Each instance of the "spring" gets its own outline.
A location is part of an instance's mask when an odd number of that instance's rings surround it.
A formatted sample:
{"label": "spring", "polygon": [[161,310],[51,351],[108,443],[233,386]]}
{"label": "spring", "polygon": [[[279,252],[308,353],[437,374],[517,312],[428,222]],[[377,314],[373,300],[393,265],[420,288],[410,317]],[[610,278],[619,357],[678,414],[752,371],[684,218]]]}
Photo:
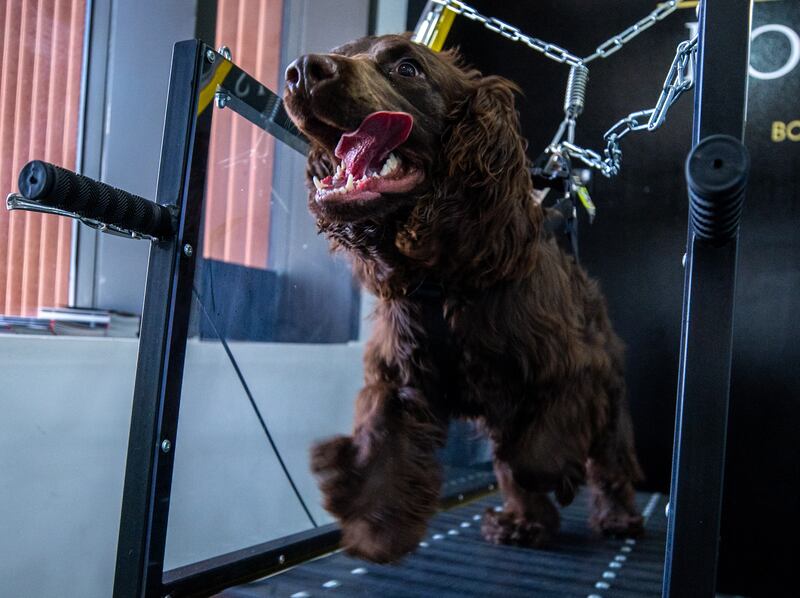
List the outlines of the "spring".
{"label": "spring", "polygon": [[566,93],[565,97],[564,110],[568,118],[574,119],[582,113],[585,104],[586,90],[588,82],[589,69],[585,66],[580,64],[571,67],[567,83]]}

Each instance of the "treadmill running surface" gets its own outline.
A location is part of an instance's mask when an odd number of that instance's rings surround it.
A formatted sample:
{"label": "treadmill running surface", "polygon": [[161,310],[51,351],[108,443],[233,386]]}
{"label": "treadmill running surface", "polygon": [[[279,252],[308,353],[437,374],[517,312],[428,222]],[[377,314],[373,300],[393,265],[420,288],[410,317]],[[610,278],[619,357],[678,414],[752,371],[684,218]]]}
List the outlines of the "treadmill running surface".
{"label": "treadmill running surface", "polygon": [[621,597],[638,598],[661,596],[661,589],[666,531],[665,497],[659,494],[637,494],[637,503],[646,518],[644,537],[634,540],[603,538],[590,531],[587,525],[589,493],[584,489],[572,505],[561,510],[561,530],[546,549],[534,549],[488,544],[480,535],[481,516],[486,509],[501,506],[501,495],[496,493],[439,513],[431,521],[427,535],[415,553],[397,565],[381,566],[351,558],[340,551],[326,555],[267,578],[226,590],[218,596],[225,598],[247,598],[280,597],[291,598],[371,596],[376,597],[510,597],[523,596],[599,598]]}

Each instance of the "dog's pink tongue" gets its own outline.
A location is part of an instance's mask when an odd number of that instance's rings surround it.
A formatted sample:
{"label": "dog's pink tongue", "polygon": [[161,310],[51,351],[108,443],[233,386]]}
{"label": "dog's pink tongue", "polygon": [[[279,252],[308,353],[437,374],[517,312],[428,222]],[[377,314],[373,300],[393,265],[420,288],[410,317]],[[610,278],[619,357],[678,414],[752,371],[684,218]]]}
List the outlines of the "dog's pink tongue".
{"label": "dog's pink tongue", "polygon": [[391,151],[408,139],[413,125],[413,118],[409,113],[380,111],[372,113],[366,117],[356,131],[343,134],[335,150],[335,156],[344,162],[347,170],[355,179],[359,179],[365,174],[367,167],[371,165],[375,168],[379,168],[382,163]]}

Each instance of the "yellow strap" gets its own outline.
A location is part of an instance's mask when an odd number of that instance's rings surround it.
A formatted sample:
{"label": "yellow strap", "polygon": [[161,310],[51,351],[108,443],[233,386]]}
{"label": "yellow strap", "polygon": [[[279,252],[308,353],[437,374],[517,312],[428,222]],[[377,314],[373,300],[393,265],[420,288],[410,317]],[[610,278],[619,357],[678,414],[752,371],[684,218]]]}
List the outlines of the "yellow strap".
{"label": "yellow strap", "polygon": [[433,51],[438,52],[443,48],[446,39],[456,15],[457,14],[448,8],[445,8],[437,21],[435,31],[430,43],[429,46]]}
{"label": "yellow strap", "polygon": [[225,78],[232,68],[233,64],[227,59],[220,63],[211,79],[200,91],[198,105],[198,117],[207,107],[213,101],[217,87]]}
{"label": "yellow strap", "polygon": [[593,219],[596,213],[596,207],[591,198],[589,194],[588,189],[584,186],[578,186],[577,189],[577,194],[582,204],[589,214],[591,219]]}

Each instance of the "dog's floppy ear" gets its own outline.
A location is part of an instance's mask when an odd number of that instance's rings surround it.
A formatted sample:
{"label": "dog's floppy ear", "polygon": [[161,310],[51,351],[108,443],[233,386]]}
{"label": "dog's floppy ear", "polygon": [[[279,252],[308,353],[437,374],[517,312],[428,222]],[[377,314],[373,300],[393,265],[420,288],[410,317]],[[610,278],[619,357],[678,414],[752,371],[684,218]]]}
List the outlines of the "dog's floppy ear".
{"label": "dog's floppy ear", "polygon": [[460,177],[462,186],[483,186],[512,181],[514,173],[522,173],[526,167],[525,142],[519,133],[519,122],[514,103],[514,93],[521,91],[513,82],[498,76],[476,77],[470,95],[454,109],[449,118],[450,124],[445,140],[445,155],[449,177]]}
{"label": "dog's floppy ear", "polygon": [[532,199],[533,190],[526,153],[526,143],[520,134],[518,117],[514,103],[514,92],[519,90],[515,84],[499,76],[478,77],[473,80],[471,94],[451,112],[444,138],[444,184],[447,191],[441,209],[459,230],[455,232],[461,264],[471,263],[475,265],[485,283],[508,278],[532,267],[535,252],[531,250],[541,230],[542,210]]}

